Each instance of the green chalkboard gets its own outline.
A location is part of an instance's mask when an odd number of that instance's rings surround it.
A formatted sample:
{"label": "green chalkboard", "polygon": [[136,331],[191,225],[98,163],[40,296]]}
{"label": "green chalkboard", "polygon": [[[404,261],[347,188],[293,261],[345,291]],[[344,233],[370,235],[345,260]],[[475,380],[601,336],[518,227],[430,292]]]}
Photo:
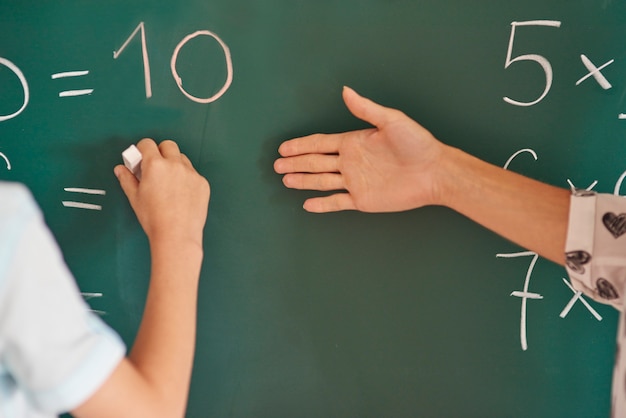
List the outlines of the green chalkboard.
{"label": "green chalkboard", "polygon": [[[608,417],[616,319],[615,310],[590,302],[593,312],[578,300],[560,317],[574,295],[564,282],[565,269],[531,255],[447,209],[434,207],[400,214],[305,214],[300,205],[312,193],[286,190],[271,167],[282,140],[310,133],[350,130],[366,126],[348,113],[341,100],[341,86],[347,85],[383,104],[402,109],[448,143],[501,166],[521,149],[507,168],[562,187],[572,184],[613,194],[626,167],[626,121],[619,118],[626,109],[626,0],[545,1],[383,0],[304,1],[288,0],[72,1],[40,2],[0,2],[0,153],[0,179],[23,182],[31,188],[63,250],[80,287],[93,307],[131,345],[138,326],[148,284],[149,264],[147,242],[111,171],[125,147],[145,136],[176,139],[213,188],[205,241],[206,256],[200,288],[197,351],[188,410],[188,417]],[[101,210],[71,207],[64,201],[98,205]],[[525,287],[543,299],[516,297]],[[89,194],[65,188],[98,189],[106,194]],[[522,318],[527,345],[523,350]]]}

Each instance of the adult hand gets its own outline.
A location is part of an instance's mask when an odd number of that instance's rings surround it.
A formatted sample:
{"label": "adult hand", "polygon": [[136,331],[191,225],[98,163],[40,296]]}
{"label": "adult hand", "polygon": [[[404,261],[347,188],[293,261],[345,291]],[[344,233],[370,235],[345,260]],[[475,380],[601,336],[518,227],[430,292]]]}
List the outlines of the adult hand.
{"label": "adult hand", "polygon": [[305,210],[313,212],[327,212],[354,209],[367,212],[386,212],[407,210],[430,204],[443,205],[456,211],[498,234],[555,262],[562,264],[568,221],[569,191],[528,178],[488,163],[438,141],[428,131],[399,111],[380,106],[344,87],[343,100],[354,115],[374,125],[371,129],[329,135],[317,134],[284,142],[278,150],[282,157],[274,162],[276,173],[284,174],[283,181],[288,188],[326,191],[345,190],[328,196],[309,199],[304,204]]}
{"label": "adult hand", "polygon": [[287,188],[325,191],[344,190],[327,196],[308,199],[304,204],[304,210],[317,213],[345,210],[358,210],[366,212],[390,212],[407,210],[430,204],[438,204],[437,176],[438,162],[446,146],[435,139],[431,133],[400,111],[381,106],[359,95],[352,89],[344,87],[343,94],[344,102],[353,115],[372,124],[373,128],[337,134],[317,134],[290,140],[280,145],[279,152],[282,157],[275,161],[274,168],[277,173],[284,174],[283,182]]}

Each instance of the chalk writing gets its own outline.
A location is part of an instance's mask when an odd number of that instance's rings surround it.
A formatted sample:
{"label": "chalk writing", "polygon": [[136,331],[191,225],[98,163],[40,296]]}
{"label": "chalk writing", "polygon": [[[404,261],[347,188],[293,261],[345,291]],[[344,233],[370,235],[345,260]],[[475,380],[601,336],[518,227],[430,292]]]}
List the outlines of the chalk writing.
{"label": "chalk writing", "polygon": [[[103,297],[103,293],[97,292],[81,292],[81,295],[85,301],[87,301],[94,298],[99,298]],[[97,314],[103,316],[101,315],[106,315],[106,312],[101,310],[91,309],[90,307],[89,311]]]}
{"label": "chalk writing", "polygon": [[601,87],[606,90],[610,89],[612,86],[600,71],[615,61],[613,59],[604,64],[599,67],[595,67],[595,65],[583,54],[581,54],[581,59],[584,65],[590,72],[576,82],[576,85],[580,85],[583,81],[592,76],[593,76]]}
{"label": "chalk writing", "polygon": [[[170,67],[172,75],[180,91],[189,99],[198,103],[207,104],[215,101],[221,97],[229,88],[233,79],[233,68],[231,54],[229,48],[221,38],[213,32],[206,30],[200,30],[186,36],[176,46],[172,55],[170,63]],[[183,87],[183,82],[177,71],[176,67],[180,51],[190,40],[200,36],[207,36],[212,38],[217,41],[224,53],[226,64],[226,79],[224,84],[217,93],[207,98],[200,98],[193,95],[186,91]],[[116,60],[126,48],[132,39],[139,33],[141,38],[142,55],[144,71],[144,78],[146,98],[152,98],[151,76],[146,37],[145,26],[144,21],[140,23],[122,45],[118,51],[114,51],[113,56]]]}
{"label": "chalk writing", "polygon": [[[549,60],[544,56],[536,54],[526,54],[513,57],[513,49],[516,33],[516,28],[532,26],[541,27],[560,28],[562,22],[555,20],[530,20],[532,21],[512,22],[510,35],[505,62],[505,69],[508,69],[513,63],[525,61],[536,62],[542,69],[545,76],[545,83],[543,91],[538,98],[532,101],[524,102],[513,99],[507,96],[503,97],[504,102],[517,106],[532,106],[542,101],[548,94],[552,86],[553,80],[553,70]],[[600,86],[606,90],[612,88],[611,84],[603,74],[602,70],[615,62],[614,58],[597,67],[586,55],[581,54],[580,58],[588,73],[579,79],[575,84],[577,86],[587,79],[593,77]],[[626,120],[626,113],[618,113],[618,120]]]}
{"label": "chalk writing", "polygon": [[517,27],[528,26],[543,26],[557,28],[561,26],[561,21],[545,20],[533,20],[535,21],[513,22],[511,24],[511,31],[505,64],[505,69],[509,68],[510,65],[516,62],[527,61],[531,61],[535,62],[541,66],[545,74],[545,86],[543,92],[536,100],[529,102],[521,102],[505,96],[504,101],[512,105],[521,106],[531,106],[537,104],[546,97],[551,87],[553,79],[553,71],[550,62],[543,56],[535,54],[530,54],[522,55],[512,58],[512,53],[516,30]]}
{"label": "chalk writing", "polygon": [[571,284],[563,277],[563,281],[567,286],[574,294],[559,316],[562,318],[566,317],[575,303],[580,300],[583,304],[592,314],[599,322],[602,318],[595,309],[592,308],[589,304],[582,296],[582,292],[575,290]]}
{"label": "chalk writing", "polygon": [[[81,77],[89,74],[89,71],[85,70],[78,71],[74,71],[64,72],[52,74],[51,78],[54,80],[58,79],[78,77]],[[85,95],[89,95],[93,93],[94,89],[81,89],[77,90],[68,90],[59,92],[59,97],[72,97]]]}
{"label": "chalk writing", "polygon": [[[65,207],[82,209],[99,211],[103,209],[101,205],[74,201],[62,201],[62,205]],[[92,195],[106,195],[106,191],[98,189],[78,188],[68,187],[63,190],[69,193],[76,193]]]}
{"label": "chalk writing", "polygon": [[[232,83],[233,73],[232,61],[230,51],[224,42],[215,34],[209,31],[204,30],[202,31],[198,31],[185,37],[176,47],[171,59],[171,71],[177,85],[182,93],[191,100],[200,103],[210,103],[220,98],[228,89]],[[190,40],[198,36],[208,36],[214,38],[220,45],[225,55],[227,70],[227,77],[224,85],[216,94],[208,98],[198,98],[188,93],[182,86],[182,80],[178,74],[176,69],[176,65],[179,53],[182,47]]]}
{"label": "chalk writing", "polygon": [[536,162],[538,158],[537,155],[535,151],[531,149],[521,149],[513,154],[507,161],[503,167],[506,171],[507,170],[512,161],[519,155],[523,153],[530,153],[533,157]]}
{"label": "chalk writing", "polygon": [[[233,80],[233,65],[230,50],[224,41],[216,34],[207,30],[200,30],[186,36],[177,44],[172,55],[170,65],[171,72],[178,88],[188,99],[198,103],[206,104],[216,101],[228,90]],[[176,69],[179,52],[190,40],[200,36],[207,36],[214,39],[220,46],[224,54],[226,65],[226,79],[222,87],[212,96],[205,98],[196,97],[183,88],[183,82]],[[117,60],[136,36],[140,36],[144,74],[145,94],[148,99],[153,97],[150,68],[146,36],[145,22],[140,22],[139,24],[118,50],[113,52],[113,59]],[[0,57],[0,65],[7,68],[16,75],[21,85],[24,98],[18,109],[12,113],[0,116],[0,122],[9,120],[21,114],[29,104],[30,96],[29,86],[26,77],[19,67],[6,58]],[[91,87],[78,89],[66,90],[59,92],[59,97],[63,98],[90,95],[95,91]],[[77,70],[75,71],[66,71],[52,74],[51,78],[55,80],[67,78],[83,77],[89,74],[89,70]]]}
{"label": "chalk writing", "polygon": [[[599,183],[597,182],[599,181],[595,180],[586,188],[585,189],[585,190],[590,191]],[[579,189],[577,189],[570,179],[567,179],[567,183],[568,183],[572,192],[574,192]]]}
{"label": "chalk writing", "polygon": [[524,351],[528,350],[527,333],[527,299],[543,299],[543,296],[537,293],[529,292],[529,286],[531,275],[538,258],[537,254],[530,251],[513,253],[503,254],[497,254],[496,257],[501,258],[512,258],[528,256],[532,257],[532,259],[526,274],[523,291],[515,291],[510,294],[510,296],[519,297],[522,299],[520,324],[520,336],[521,346]]}
{"label": "chalk writing", "polygon": [[0,57],[0,64],[10,69],[18,78],[21,84],[23,91],[24,98],[21,107],[15,112],[11,114],[5,115],[0,115],[0,122],[8,120],[13,118],[17,116],[22,113],[27,106],[29,101],[29,89],[27,81],[24,75],[20,69],[14,64],[10,61],[4,58]]}
{"label": "chalk writing", "polygon": [[[614,195],[619,195],[619,192],[621,188],[621,186],[623,182],[626,177],[626,171],[622,173],[615,185],[614,190]],[[626,119],[626,114],[625,117]]]}
{"label": "chalk writing", "polygon": [[140,23],[137,27],[123,44],[118,51],[114,51],[113,56],[116,60],[119,56],[125,49],[131,40],[135,37],[137,33],[141,32],[141,37],[142,55],[144,71],[144,80],[145,86],[146,98],[152,97],[151,77],[150,72],[150,68],[147,48],[146,43],[145,27],[144,22],[140,22]]}
{"label": "chalk writing", "polygon": [[11,170],[11,164],[9,160],[4,153],[0,152],[0,157],[4,160],[6,164],[7,170]]}

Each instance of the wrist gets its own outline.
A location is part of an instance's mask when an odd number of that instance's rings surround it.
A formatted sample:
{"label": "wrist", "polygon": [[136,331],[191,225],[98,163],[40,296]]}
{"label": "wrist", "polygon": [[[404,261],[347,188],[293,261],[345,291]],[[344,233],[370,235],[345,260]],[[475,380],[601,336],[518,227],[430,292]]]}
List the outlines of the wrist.
{"label": "wrist", "polygon": [[158,260],[170,260],[177,263],[182,262],[193,265],[201,265],[203,257],[203,250],[202,239],[198,239],[171,235],[163,235],[149,238],[151,257],[153,261]]}
{"label": "wrist", "polygon": [[433,177],[433,204],[454,209],[459,195],[462,191],[461,181],[467,177],[467,173],[463,174],[463,167],[466,163],[467,154],[456,148],[443,144],[438,163],[435,165]]}
{"label": "wrist", "polygon": [[189,248],[197,247],[201,249],[203,248],[203,226],[179,228],[172,226],[169,227],[153,228],[146,232],[149,242],[151,247],[172,247]]}

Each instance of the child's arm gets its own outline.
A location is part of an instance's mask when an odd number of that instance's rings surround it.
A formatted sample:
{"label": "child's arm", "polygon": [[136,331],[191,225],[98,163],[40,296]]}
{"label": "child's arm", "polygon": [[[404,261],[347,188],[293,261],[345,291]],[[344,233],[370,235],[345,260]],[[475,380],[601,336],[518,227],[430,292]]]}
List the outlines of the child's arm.
{"label": "child's arm", "polygon": [[115,172],[150,242],[152,265],[150,284],[144,314],[136,340],[128,358],[123,360],[102,387],[90,399],[71,412],[78,417],[183,417],[185,413],[195,345],[197,290],[203,253],[202,235],[207,214],[210,192],[209,183],[195,171],[186,156],[182,155],[174,141],[164,141],[158,147],[152,140],[144,139],[137,145],[143,156],[141,183],[123,166],[116,167]]}
{"label": "child's arm", "polygon": [[328,212],[342,210],[358,210],[366,212],[388,212],[408,210],[427,205],[443,205],[451,208],[505,237],[558,263],[563,264],[569,205],[569,191],[544,184],[492,165],[439,142],[431,133],[399,111],[381,106],[357,94],[349,88],[344,88],[344,101],[354,115],[372,124],[375,128],[329,135],[317,134],[284,142],[278,150],[282,157],[274,163],[275,172],[284,174],[283,183],[290,188],[328,191],[344,190],[327,196],[308,199],[303,207],[310,212]]}

